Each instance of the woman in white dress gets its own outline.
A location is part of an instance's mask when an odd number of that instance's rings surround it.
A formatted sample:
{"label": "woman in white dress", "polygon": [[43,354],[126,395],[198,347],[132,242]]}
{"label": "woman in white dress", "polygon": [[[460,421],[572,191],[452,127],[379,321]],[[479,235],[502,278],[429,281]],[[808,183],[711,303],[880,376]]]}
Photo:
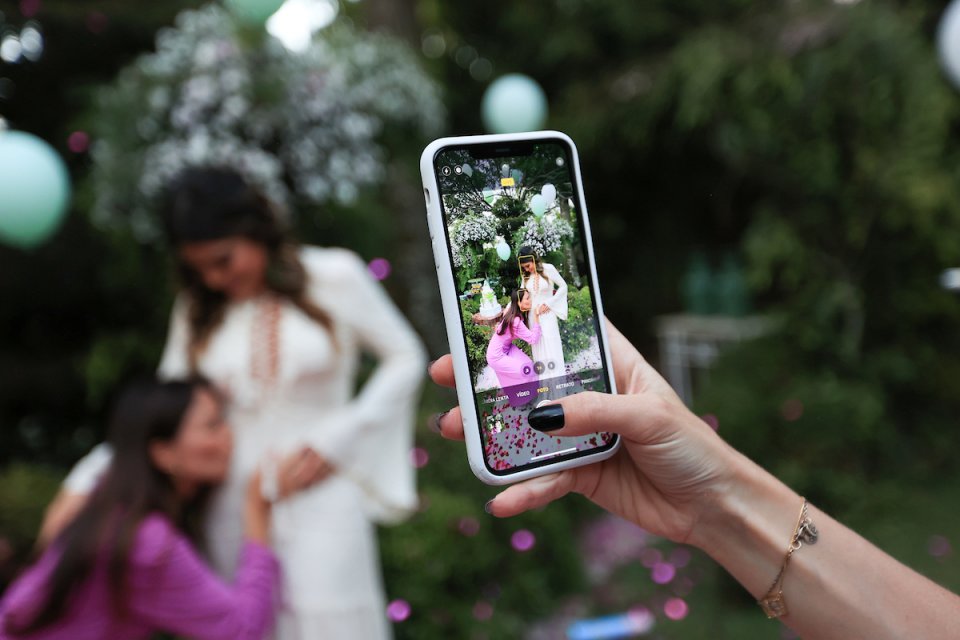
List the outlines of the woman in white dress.
{"label": "woman in white dress", "polygon": [[566,375],[566,367],[559,327],[559,321],[566,321],[568,313],[567,285],[557,269],[551,264],[542,262],[530,246],[522,246],[518,255],[522,278],[522,286],[531,293],[533,308],[539,309],[539,315],[533,314],[531,318],[531,329],[538,323],[541,328],[541,339],[531,346],[534,363],[542,363],[543,371],[537,371],[541,380]]}
{"label": "woman in white dress", "polygon": [[[329,476],[315,487],[274,506],[272,540],[283,567],[284,594],[275,637],[279,640],[330,638],[382,639],[392,636],[386,616],[374,524],[398,522],[417,508],[414,471],[410,458],[414,410],[425,364],[425,353],[414,332],[357,256],[343,249],[298,248],[285,233],[273,206],[232,170],[191,169],[174,182],[162,210],[169,241],[177,253],[183,284],[173,309],[168,339],[159,368],[160,376],[177,377],[197,372],[214,382],[230,400],[229,420],[235,430],[235,451],[229,478],[212,500],[206,527],[210,560],[226,578],[231,578],[241,542],[243,493],[246,481],[258,467],[264,472],[265,495],[276,491],[270,479],[276,457],[307,443],[327,461]],[[76,467],[65,483],[67,493],[89,493],[110,454],[101,445]],[[359,393],[354,393],[360,351],[369,352],[380,361]]]}

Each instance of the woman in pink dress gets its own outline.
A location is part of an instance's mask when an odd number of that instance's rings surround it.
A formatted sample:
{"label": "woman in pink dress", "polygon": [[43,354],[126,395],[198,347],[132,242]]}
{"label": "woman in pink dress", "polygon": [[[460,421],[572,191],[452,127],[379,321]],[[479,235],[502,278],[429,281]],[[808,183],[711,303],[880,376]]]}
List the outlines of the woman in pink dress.
{"label": "woman in pink dress", "polygon": [[[512,342],[517,338],[532,345],[537,343],[541,336],[540,325],[536,324],[532,330],[527,327],[528,314],[531,309],[531,296],[526,289],[516,289],[511,295],[511,301],[500,322],[497,324],[487,348],[487,363],[494,371],[501,387],[508,396],[511,406],[521,406],[531,400],[535,394],[529,393],[539,385],[539,378],[534,369],[534,364],[530,357]],[[538,315],[538,309],[533,312]]]}
{"label": "woman in pink dress", "polygon": [[[131,387],[121,398],[111,418],[111,444],[116,454],[89,500],[34,564],[11,585],[0,602],[0,640],[136,640],[160,630],[200,640],[258,640],[267,636],[274,626],[280,586],[280,566],[267,541],[271,504],[261,496],[258,476],[249,482],[245,498],[244,537],[234,581],[230,584],[216,576],[197,551],[198,521],[211,488],[226,478],[233,447],[232,431],[223,419],[220,399],[206,382],[149,382]],[[288,496],[315,483],[322,475],[323,458],[306,447],[278,463],[278,497]]]}

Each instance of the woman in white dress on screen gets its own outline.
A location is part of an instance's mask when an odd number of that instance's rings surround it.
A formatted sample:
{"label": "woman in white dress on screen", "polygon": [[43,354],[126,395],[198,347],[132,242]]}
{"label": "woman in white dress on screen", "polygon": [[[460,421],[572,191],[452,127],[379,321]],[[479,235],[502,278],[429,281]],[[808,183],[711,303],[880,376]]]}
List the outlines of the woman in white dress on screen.
{"label": "woman in white dress on screen", "polygon": [[532,247],[524,246],[519,249],[518,257],[522,278],[522,287],[528,290],[532,297],[533,308],[539,310],[539,316],[531,314],[531,325],[539,324],[541,328],[541,339],[531,346],[534,363],[542,363],[543,371],[537,371],[541,380],[565,375],[566,368],[560,331],[559,322],[567,319],[568,312],[567,293],[567,285],[557,269],[551,264],[542,262]]}
{"label": "woman in white dress on screen", "polygon": [[[175,377],[198,373],[213,381],[229,399],[236,446],[229,479],[213,499],[207,525],[207,546],[214,566],[228,579],[232,576],[241,541],[245,481],[259,466],[268,485],[276,457],[307,443],[328,462],[329,476],[314,488],[275,506],[272,538],[284,575],[284,595],[275,636],[279,640],[334,638],[378,639],[391,637],[385,609],[374,523],[397,522],[416,509],[414,470],[409,457],[415,406],[426,354],[414,332],[357,256],[343,249],[299,248],[285,232],[275,207],[230,169],[189,169],[173,183],[161,211],[168,237],[179,263],[182,287],[173,309],[168,339],[159,369],[161,376]],[[91,491],[109,453],[102,444],[71,472],[60,500]],[[369,352],[380,361],[358,394],[354,392],[360,351]]]}

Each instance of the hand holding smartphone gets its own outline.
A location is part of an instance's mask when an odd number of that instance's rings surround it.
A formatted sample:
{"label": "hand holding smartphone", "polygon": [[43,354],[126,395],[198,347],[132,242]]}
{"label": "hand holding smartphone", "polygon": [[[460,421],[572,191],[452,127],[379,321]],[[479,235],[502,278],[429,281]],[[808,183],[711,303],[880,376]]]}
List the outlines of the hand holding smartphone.
{"label": "hand holding smartphone", "polygon": [[615,453],[620,441],[617,435],[603,432],[576,437],[558,437],[530,428],[526,416],[536,406],[585,390],[615,393],[611,363],[575,144],[564,133],[548,132],[446,138],[432,142],[421,155],[421,171],[446,326],[454,365],[470,465],[477,477],[489,484],[504,484],[606,459]]}

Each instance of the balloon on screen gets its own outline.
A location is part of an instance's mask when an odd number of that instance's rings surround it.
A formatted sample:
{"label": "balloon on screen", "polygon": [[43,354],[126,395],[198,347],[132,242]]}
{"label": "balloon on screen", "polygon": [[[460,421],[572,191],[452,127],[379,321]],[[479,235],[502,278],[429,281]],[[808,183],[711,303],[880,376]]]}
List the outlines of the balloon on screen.
{"label": "balloon on screen", "polygon": [[544,197],[540,194],[536,194],[530,199],[529,207],[536,217],[541,217],[545,212],[547,207]]}
{"label": "balloon on screen", "polygon": [[499,258],[504,261],[508,260],[511,254],[511,250],[509,246],[504,241],[496,246],[496,251]]}
{"label": "balloon on screen", "polygon": [[547,184],[543,186],[541,191],[541,195],[543,195],[548,207],[552,206],[554,204],[557,194],[555,186],[552,184]]}
{"label": "balloon on screen", "polygon": [[284,4],[284,0],[225,0],[225,4],[241,22],[250,26],[258,27],[263,26],[272,15]]}

